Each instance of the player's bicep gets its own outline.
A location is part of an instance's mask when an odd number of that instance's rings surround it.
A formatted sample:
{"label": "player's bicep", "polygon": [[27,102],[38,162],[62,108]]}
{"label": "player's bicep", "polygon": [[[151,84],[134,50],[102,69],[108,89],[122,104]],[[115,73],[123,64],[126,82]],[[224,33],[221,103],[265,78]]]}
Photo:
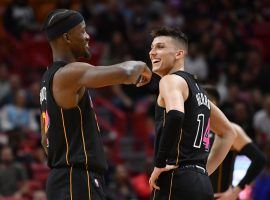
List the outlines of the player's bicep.
{"label": "player's bicep", "polygon": [[213,132],[221,137],[223,137],[228,132],[234,132],[230,122],[229,121],[220,109],[215,105],[211,102],[210,101],[211,107],[211,113],[210,117],[211,125],[211,131],[213,131]]}
{"label": "player's bicep", "polygon": [[166,109],[167,112],[171,110],[176,110],[180,111],[184,113],[184,98],[182,93],[181,88],[179,85],[179,82],[175,77],[169,76],[165,77],[163,77],[163,78],[160,82],[160,95],[164,101]]}
{"label": "player's bicep", "polygon": [[66,65],[65,67],[61,68],[55,73],[53,81],[53,87],[58,90],[67,90],[72,91],[76,93],[82,86],[81,80],[84,76],[88,69],[92,68],[92,66],[86,63],[74,62],[76,63],[71,63]]}

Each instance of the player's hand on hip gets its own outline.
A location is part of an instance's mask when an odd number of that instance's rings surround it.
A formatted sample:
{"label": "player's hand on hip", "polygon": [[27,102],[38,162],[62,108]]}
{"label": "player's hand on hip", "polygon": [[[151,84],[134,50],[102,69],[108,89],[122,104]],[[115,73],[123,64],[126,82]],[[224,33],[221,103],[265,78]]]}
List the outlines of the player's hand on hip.
{"label": "player's hand on hip", "polygon": [[138,79],[136,85],[138,87],[140,87],[150,82],[152,76],[152,72],[151,71],[144,62],[140,62],[143,64],[143,70]]}
{"label": "player's hand on hip", "polygon": [[221,193],[216,193],[214,194],[214,198],[217,200],[236,200],[238,199],[238,195],[241,190],[237,189],[239,188],[234,188],[230,186],[225,192]]}
{"label": "player's hand on hip", "polygon": [[161,188],[156,185],[156,182],[160,174],[165,171],[170,171],[170,170],[178,168],[178,166],[172,165],[165,165],[167,166],[163,168],[159,168],[155,167],[153,171],[149,180],[150,189],[152,190],[153,189],[161,190],[159,189]]}

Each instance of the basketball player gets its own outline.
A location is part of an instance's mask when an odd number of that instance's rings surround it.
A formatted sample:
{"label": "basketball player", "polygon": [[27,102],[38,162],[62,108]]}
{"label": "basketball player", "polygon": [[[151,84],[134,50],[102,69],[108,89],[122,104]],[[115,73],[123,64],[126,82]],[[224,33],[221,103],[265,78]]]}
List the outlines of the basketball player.
{"label": "basketball player", "polygon": [[[161,77],[159,85],[159,94],[156,107],[156,131],[154,169],[149,181],[150,187],[153,189],[151,198],[156,200],[209,200],[213,199],[213,193],[211,183],[207,173],[211,174],[223,160],[228,152],[235,138],[235,133],[228,120],[218,108],[208,100],[206,95],[194,76],[184,71],[184,59],[188,50],[188,42],[186,36],[180,31],[176,29],[165,28],[161,28],[151,32],[154,39],[151,46],[150,57],[153,67],[152,71]],[[215,150],[211,152],[208,159],[210,144],[209,137],[210,121],[211,119],[211,128],[217,135],[217,141],[213,147]]]}
{"label": "basketball player", "polygon": [[144,62],[130,61],[110,66],[101,66],[95,67],[89,64],[75,61],[80,56],[89,57],[88,43],[90,38],[85,29],[85,23],[82,15],[78,12],[70,10],[61,9],[52,11],[47,17],[44,23],[44,29],[52,49],[53,57],[53,62],[43,76],[41,83],[40,99],[42,115],[41,113],[42,142],[48,156],[48,165],[52,169],[48,178],[46,189],[48,200],[96,200],[105,199],[103,178],[103,174],[107,167],[99,128],[88,88],[96,88],[116,84],[134,84],[141,86],[149,82],[151,78],[151,72]]}
{"label": "basketball player", "polygon": [[[223,162],[218,168],[210,177],[215,195],[218,200],[235,200],[238,198],[239,194],[245,187],[245,186],[250,184],[263,169],[265,164],[266,164],[266,160],[263,154],[247,135],[243,129],[239,125],[232,123],[233,128],[234,128],[237,135],[236,140],[235,138],[231,151],[227,155]],[[244,155],[248,157],[252,161],[248,169],[246,174],[240,181],[236,187],[232,187],[232,182],[235,158],[237,154]],[[206,90],[208,97],[214,104],[218,105],[219,99],[220,99],[219,94],[215,87],[211,86],[204,86],[205,91]],[[210,135],[211,145],[214,141],[214,134],[210,131]]]}

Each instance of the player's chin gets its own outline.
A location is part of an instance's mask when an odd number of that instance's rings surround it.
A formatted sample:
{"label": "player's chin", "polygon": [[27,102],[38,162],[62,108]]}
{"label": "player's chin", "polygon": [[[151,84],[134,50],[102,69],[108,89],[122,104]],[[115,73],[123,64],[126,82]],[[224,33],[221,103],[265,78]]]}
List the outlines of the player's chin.
{"label": "player's chin", "polygon": [[160,66],[157,66],[153,65],[152,68],[152,72],[158,75],[160,74]]}
{"label": "player's chin", "polygon": [[157,65],[153,63],[152,66],[152,72],[155,73],[158,71],[159,67],[158,65],[157,67]]}

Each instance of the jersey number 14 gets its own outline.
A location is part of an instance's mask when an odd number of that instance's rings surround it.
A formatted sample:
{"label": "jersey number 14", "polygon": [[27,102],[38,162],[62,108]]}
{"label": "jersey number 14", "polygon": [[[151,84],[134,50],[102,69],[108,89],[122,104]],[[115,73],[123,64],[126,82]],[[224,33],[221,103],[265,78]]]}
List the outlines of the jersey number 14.
{"label": "jersey number 14", "polygon": [[205,129],[204,126],[205,122],[204,124],[205,119],[204,114],[199,114],[197,117],[198,124],[197,131],[197,132],[193,146],[196,148],[201,148],[202,142],[204,146],[206,151],[209,151],[210,143],[209,133],[210,129],[210,119],[208,119],[207,125]]}

